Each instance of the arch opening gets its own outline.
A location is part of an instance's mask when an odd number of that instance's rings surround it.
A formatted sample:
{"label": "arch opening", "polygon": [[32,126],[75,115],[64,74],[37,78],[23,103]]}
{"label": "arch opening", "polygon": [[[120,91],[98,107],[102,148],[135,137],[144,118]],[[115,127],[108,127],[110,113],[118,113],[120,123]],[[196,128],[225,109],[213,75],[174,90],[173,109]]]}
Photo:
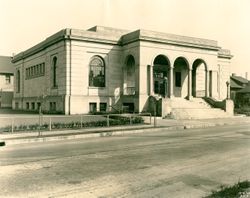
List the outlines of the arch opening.
{"label": "arch opening", "polygon": [[95,57],[92,57],[89,65],[89,86],[94,87],[105,87],[105,65],[104,61],[101,57],[97,56],[93,56]]}
{"label": "arch opening", "polygon": [[123,94],[126,95],[135,95],[135,60],[133,56],[131,55],[129,55],[126,59],[124,70],[124,74],[123,79],[124,77],[123,90]]}
{"label": "arch opening", "polygon": [[182,57],[179,57],[175,60],[174,65],[174,75],[173,79],[174,87],[173,93],[175,97],[180,97],[184,98],[188,96],[188,74],[189,76],[188,70],[189,66],[187,61],[186,59]]}
{"label": "arch opening", "polygon": [[170,65],[169,61],[167,57],[163,55],[159,55],[154,59],[153,66],[153,87],[154,93],[159,95],[165,97],[169,95],[169,73]]}
{"label": "arch opening", "polygon": [[54,57],[52,63],[53,61],[52,66],[53,80],[53,87],[57,87],[57,57]]}
{"label": "arch opening", "polygon": [[17,86],[16,84],[17,88],[17,93],[21,92],[20,91],[20,86],[21,88],[20,81],[20,70],[18,70],[17,73],[17,79],[16,77],[17,81]]}
{"label": "arch opening", "polygon": [[193,64],[192,67],[192,96],[195,97],[204,97],[206,96],[207,86],[207,67],[205,61],[201,59],[196,59]]}

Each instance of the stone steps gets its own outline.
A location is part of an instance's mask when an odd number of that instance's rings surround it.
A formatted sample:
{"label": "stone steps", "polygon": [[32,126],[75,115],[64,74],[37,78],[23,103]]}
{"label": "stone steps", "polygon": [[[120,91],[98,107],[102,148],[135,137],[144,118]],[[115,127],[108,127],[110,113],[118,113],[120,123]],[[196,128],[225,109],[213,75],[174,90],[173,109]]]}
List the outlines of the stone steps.
{"label": "stone steps", "polygon": [[175,119],[200,119],[217,118],[222,118],[231,117],[227,113],[222,110],[218,109],[210,109],[206,108],[202,109],[203,108],[197,109],[192,108],[194,109],[188,108],[190,109],[177,108],[179,109],[175,108],[177,109],[172,109],[172,114]]}
{"label": "stone steps", "polygon": [[190,101],[185,99],[179,98],[174,98],[176,99],[171,99],[172,115],[175,119],[199,119],[218,118],[224,118],[229,117],[231,116],[224,111],[224,110],[216,108],[213,108],[201,98],[194,98],[194,99]]}
{"label": "stone steps", "polygon": [[194,100],[188,101],[190,100],[182,99],[173,99],[172,101],[171,99],[171,104],[172,108],[211,108],[211,106],[204,101]]}

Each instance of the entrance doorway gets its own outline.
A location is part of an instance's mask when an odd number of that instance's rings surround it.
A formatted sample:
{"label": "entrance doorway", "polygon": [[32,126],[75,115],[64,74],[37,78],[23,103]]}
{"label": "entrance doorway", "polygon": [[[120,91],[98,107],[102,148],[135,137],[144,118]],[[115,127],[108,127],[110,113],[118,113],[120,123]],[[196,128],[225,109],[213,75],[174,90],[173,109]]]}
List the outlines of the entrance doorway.
{"label": "entrance doorway", "polygon": [[188,96],[188,64],[187,60],[183,57],[178,57],[174,62],[174,76],[173,80],[174,86],[174,91],[173,89],[174,95],[175,97],[179,97],[184,98]]}
{"label": "entrance doorway", "polygon": [[195,97],[204,97],[206,96],[207,86],[207,67],[205,63],[202,59],[198,59],[196,60],[195,60],[192,66],[192,96]]}
{"label": "entrance doorway", "polygon": [[159,55],[154,59],[153,72],[153,81],[154,93],[163,96],[161,97],[166,97],[170,94],[168,92],[169,80],[169,63],[168,59],[164,56],[163,55]]}

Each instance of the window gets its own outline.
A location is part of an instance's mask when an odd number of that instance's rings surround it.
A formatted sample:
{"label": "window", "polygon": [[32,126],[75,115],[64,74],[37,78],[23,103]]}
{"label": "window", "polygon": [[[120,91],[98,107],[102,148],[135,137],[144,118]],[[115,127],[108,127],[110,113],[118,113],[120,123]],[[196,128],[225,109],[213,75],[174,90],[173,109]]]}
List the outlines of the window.
{"label": "window", "polygon": [[90,62],[89,79],[89,86],[98,87],[105,87],[105,67],[104,62],[102,58],[98,56],[94,56],[91,60]]}
{"label": "window", "polygon": [[33,69],[35,68],[31,67],[31,76],[35,75],[34,74],[33,70],[34,71]]}
{"label": "window", "polygon": [[54,57],[52,63],[52,76],[53,74],[52,79],[53,87],[57,87],[57,57]]}
{"label": "window", "polygon": [[55,112],[56,110],[56,102],[50,102],[50,110],[51,112]]}
{"label": "window", "polygon": [[181,87],[181,72],[175,72],[175,86],[177,87]]}
{"label": "window", "polygon": [[37,110],[40,110],[41,104],[40,102],[37,102]]}
{"label": "window", "polygon": [[15,109],[19,109],[19,103],[17,102],[15,102]]}
{"label": "window", "polygon": [[39,64],[39,74],[40,74],[44,73],[42,71],[42,64]]}
{"label": "window", "polygon": [[11,82],[11,76],[10,75],[6,75],[5,78],[5,80],[6,84],[10,84]]}
{"label": "window", "polygon": [[34,66],[36,67],[36,75],[40,74],[39,73],[39,65]]}
{"label": "window", "polygon": [[26,109],[29,110],[29,102],[26,102]]}
{"label": "window", "polygon": [[31,67],[26,68],[26,79],[29,79],[39,77],[44,75],[45,71],[45,63],[41,63],[33,66],[29,66]]}
{"label": "window", "polygon": [[34,110],[35,110],[35,103],[33,101],[31,104],[31,109]]}
{"label": "window", "polygon": [[44,76],[45,72],[45,63],[43,63],[42,66],[42,73]]}
{"label": "window", "polygon": [[89,112],[93,112],[91,113],[96,112],[97,108],[97,104],[95,103],[89,103]]}
{"label": "window", "polygon": [[122,107],[123,111],[123,113],[133,113],[135,109],[134,104],[135,103],[123,103]]}
{"label": "window", "polygon": [[107,103],[100,103],[100,111],[102,112],[106,112],[107,108]]}
{"label": "window", "polygon": [[20,90],[20,70],[18,70],[17,73],[17,78],[16,76],[17,83],[16,87],[17,89],[16,93],[17,91],[19,94]]}

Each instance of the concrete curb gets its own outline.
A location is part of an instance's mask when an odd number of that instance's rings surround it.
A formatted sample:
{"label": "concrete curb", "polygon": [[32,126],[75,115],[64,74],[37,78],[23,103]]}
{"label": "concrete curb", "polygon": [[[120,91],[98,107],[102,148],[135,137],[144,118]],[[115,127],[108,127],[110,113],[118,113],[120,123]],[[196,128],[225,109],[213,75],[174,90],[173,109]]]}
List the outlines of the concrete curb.
{"label": "concrete curb", "polygon": [[30,137],[7,139],[5,141],[7,146],[8,145],[21,144],[30,143],[41,142],[56,141],[63,140],[82,139],[98,137],[100,137],[121,136],[129,134],[133,134],[146,132],[150,131],[155,132],[161,131],[162,129],[167,130],[184,130],[184,125],[180,125],[178,126],[163,127],[159,127],[153,128],[155,127],[150,128],[136,129],[120,130],[114,131],[94,132],[86,133],[65,134],[52,136]]}
{"label": "concrete curb", "polygon": [[180,130],[196,128],[207,128],[211,127],[229,125],[242,124],[246,124],[250,123],[250,122],[222,122],[218,123],[205,122],[201,123],[197,123],[193,124],[183,123],[181,125],[167,126],[163,126],[143,128],[135,128],[123,129],[111,130],[113,129],[102,131],[93,131],[95,130],[85,132],[73,131],[71,133],[65,134],[54,134],[42,136],[31,136],[8,138],[4,139],[4,145],[24,144],[27,143],[43,142],[52,141],[68,140],[77,139],[82,139],[98,137],[99,137],[122,136],[128,134],[132,134],[148,132],[156,132],[164,130]]}
{"label": "concrete curb", "polygon": [[208,123],[204,124],[192,125],[184,125],[184,129],[201,128],[205,128],[212,127],[216,126],[216,124]]}

